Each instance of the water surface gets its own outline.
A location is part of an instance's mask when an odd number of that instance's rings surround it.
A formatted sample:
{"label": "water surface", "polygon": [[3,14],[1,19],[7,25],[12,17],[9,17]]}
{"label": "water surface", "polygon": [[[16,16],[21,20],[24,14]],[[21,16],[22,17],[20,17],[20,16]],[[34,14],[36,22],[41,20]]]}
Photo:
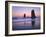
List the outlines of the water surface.
{"label": "water surface", "polygon": [[16,19],[12,19],[12,30],[30,30],[34,29],[32,30],[36,29],[40,29],[40,17],[38,17],[33,19],[29,18],[22,18]]}

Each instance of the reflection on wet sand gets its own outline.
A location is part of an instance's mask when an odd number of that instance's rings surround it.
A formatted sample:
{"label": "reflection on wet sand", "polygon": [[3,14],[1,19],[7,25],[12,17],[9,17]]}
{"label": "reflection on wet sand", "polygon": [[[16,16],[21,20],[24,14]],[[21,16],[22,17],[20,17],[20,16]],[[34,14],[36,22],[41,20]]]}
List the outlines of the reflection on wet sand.
{"label": "reflection on wet sand", "polygon": [[[31,30],[31,29],[40,29],[40,21],[39,18],[32,19],[30,18],[29,20],[26,18],[26,20],[22,19],[22,21],[17,22],[13,20],[13,30]],[[20,19],[19,20],[20,20]],[[23,20],[24,20],[24,21]],[[30,20],[30,21],[29,21]]]}

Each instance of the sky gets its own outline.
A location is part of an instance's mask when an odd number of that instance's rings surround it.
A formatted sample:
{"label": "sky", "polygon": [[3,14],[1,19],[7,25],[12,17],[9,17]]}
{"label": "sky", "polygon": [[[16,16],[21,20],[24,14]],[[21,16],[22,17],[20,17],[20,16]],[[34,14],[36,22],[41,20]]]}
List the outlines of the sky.
{"label": "sky", "polygon": [[40,7],[28,7],[16,6],[12,6],[12,16],[15,17],[23,17],[25,13],[26,15],[26,17],[31,17],[31,10],[34,10],[36,16],[40,16]]}

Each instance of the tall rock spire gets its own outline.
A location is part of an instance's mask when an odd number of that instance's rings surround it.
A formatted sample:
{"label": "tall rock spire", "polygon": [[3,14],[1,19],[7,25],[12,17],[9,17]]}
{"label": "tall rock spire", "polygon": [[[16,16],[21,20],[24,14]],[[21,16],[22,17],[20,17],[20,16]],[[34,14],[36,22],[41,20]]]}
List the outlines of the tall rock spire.
{"label": "tall rock spire", "polygon": [[31,12],[31,18],[35,18],[35,16],[36,18],[35,13],[33,9]]}

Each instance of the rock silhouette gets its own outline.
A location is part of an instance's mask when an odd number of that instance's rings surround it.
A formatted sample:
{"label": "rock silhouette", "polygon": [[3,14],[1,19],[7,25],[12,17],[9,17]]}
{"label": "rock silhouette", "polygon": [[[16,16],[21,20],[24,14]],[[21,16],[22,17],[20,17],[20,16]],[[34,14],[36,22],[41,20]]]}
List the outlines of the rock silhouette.
{"label": "rock silhouette", "polygon": [[[31,12],[31,16],[32,20],[34,18],[36,18],[34,10],[32,10]],[[24,12],[24,18],[26,18],[26,14]]]}
{"label": "rock silhouette", "polygon": [[34,10],[32,10],[31,12],[31,16],[32,20],[34,18],[36,18]]}
{"label": "rock silhouette", "polygon": [[24,18],[26,18],[26,14],[24,14]]}

